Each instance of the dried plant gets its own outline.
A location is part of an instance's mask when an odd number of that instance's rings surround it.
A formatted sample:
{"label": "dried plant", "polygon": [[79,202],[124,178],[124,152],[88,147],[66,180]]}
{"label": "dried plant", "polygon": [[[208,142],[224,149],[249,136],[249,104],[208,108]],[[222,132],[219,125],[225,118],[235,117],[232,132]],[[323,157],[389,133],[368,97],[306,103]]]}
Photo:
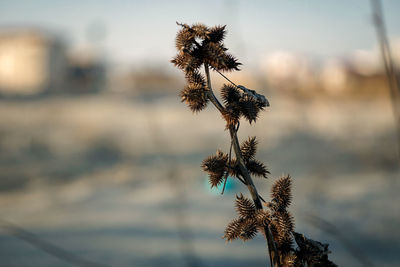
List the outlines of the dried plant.
{"label": "dried plant", "polygon": [[[292,199],[291,189],[293,181],[289,175],[282,177],[275,182],[271,189],[271,199],[268,203],[259,195],[250,175],[262,178],[267,178],[269,173],[267,167],[261,162],[256,159],[257,143],[256,137],[251,137],[240,145],[237,136],[241,119],[247,120],[251,124],[256,122],[260,112],[270,105],[268,100],[262,95],[241,85],[236,85],[221,72],[226,71],[238,71],[241,65],[235,57],[229,53],[223,42],[226,32],[226,26],[215,26],[210,28],[202,24],[189,25],[177,23],[180,27],[176,37],[176,47],[178,52],[171,62],[185,73],[187,84],[180,93],[181,100],[186,103],[193,112],[198,112],[204,109],[211,102],[219,111],[226,123],[226,129],[230,133],[231,144],[229,153],[225,153],[219,150],[215,154],[203,160],[202,167],[208,174],[211,187],[217,187],[223,184],[222,194],[228,177],[234,177],[247,186],[251,196],[251,200],[241,194],[236,196],[236,210],[239,217],[232,220],[227,226],[223,237],[228,241],[239,239],[244,241],[254,238],[259,231],[266,237],[271,266],[337,266],[328,259],[328,245],[307,238],[303,235],[294,232],[294,218],[287,209],[291,203]],[[221,103],[215,96],[211,85],[210,69],[223,76],[230,83],[222,85],[221,92]],[[232,154],[232,147],[234,152],[234,158]]]}

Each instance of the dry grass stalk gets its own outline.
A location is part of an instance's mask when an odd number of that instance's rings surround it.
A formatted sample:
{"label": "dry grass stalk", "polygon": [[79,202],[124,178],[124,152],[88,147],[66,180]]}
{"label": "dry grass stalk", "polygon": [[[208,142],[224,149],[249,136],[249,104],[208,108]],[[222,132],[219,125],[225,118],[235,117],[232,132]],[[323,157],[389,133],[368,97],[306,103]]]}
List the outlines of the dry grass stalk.
{"label": "dry grass stalk", "polygon": [[397,146],[397,156],[400,161],[400,77],[396,68],[387,36],[386,29],[384,21],[384,17],[382,9],[382,5],[380,0],[371,0],[371,4],[373,13],[373,20],[376,30],[377,37],[386,74],[389,88],[393,114],[395,119],[396,128]]}

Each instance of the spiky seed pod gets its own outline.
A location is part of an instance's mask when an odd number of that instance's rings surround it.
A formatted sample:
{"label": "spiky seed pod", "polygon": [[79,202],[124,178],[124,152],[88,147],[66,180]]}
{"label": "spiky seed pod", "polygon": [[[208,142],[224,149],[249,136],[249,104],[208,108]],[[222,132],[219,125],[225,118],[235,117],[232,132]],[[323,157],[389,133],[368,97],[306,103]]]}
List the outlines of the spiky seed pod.
{"label": "spiky seed pod", "polygon": [[206,49],[207,56],[205,56],[204,62],[209,64],[211,68],[212,68],[219,71],[227,71],[240,70],[239,67],[241,65],[234,56],[231,55],[226,52],[227,49],[221,45],[220,45],[216,43],[209,43],[205,49]]}
{"label": "spiky seed pod", "polygon": [[234,126],[235,126],[239,123],[241,114],[240,111],[239,107],[234,105],[227,105],[222,113],[222,117],[225,119],[226,123],[226,129],[229,129],[229,127]]}
{"label": "spiky seed pod", "polygon": [[218,70],[223,70],[226,66],[225,59],[226,54],[225,53],[227,49],[221,44],[217,43],[207,43],[203,45],[204,53],[204,62],[210,65],[213,69]]}
{"label": "spiky seed pod", "polygon": [[224,84],[221,89],[221,95],[223,102],[225,105],[234,104],[238,104],[241,96],[239,90],[234,86],[230,84]]}
{"label": "spiky seed pod", "polygon": [[256,137],[249,137],[249,139],[243,142],[240,147],[241,152],[243,159],[247,162],[250,160],[254,160],[255,154],[256,156],[256,152],[258,141],[257,143]]}
{"label": "spiky seed pod", "polygon": [[240,71],[239,66],[243,64],[239,62],[238,61],[233,55],[226,53],[224,57],[224,61],[225,65],[223,69],[220,70],[227,71]]}
{"label": "spiky seed pod", "polygon": [[222,61],[224,59],[221,57],[225,56],[227,50],[228,50],[223,44],[207,42],[208,43],[205,43],[203,48],[205,56],[205,59],[209,61],[210,62],[214,60],[218,60]]}
{"label": "spiky seed pod", "polygon": [[180,51],[184,51],[182,50],[188,51],[192,48],[195,38],[195,36],[192,31],[191,31],[187,28],[183,28],[179,30],[176,36],[175,42],[177,50]]}
{"label": "spiky seed pod", "polygon": [[200,23],[196,23],[191,26],[191,28],[193,31],[196,37],[203,39],[207,38],[210,32],[210,29],[205,25]]}
{"label": "spiky seed pod", "polygon": [[209,183],[211,186],[211,188],[216,187],[217,187],[223,183],[224,181],[224,175],[222,174],[223,175],[217,174],[212,173],[210,174],[209,175]]}
{"label": "spiky seed pod", "polygon": [[254,220],[249,219],[244,221],[242,227],[241,232],[239,238],[245,241],[249,240],[255,237],[257,233],[257,228],[256,221]]}
{"label": "spiky seed pod", "polygon": [[280,237],[278,242],[277,243],[277,247],[281,254],[283,255],[287,255],[291,253],[293,249],[293,240],[291,236],[289,235],[290,236],[286,236]]}
{"label": "spiky seed pod", "polygon": [[226,29],[225,31],[226,25],[218,25],[220,26],[215,26],[210,29],[208,34],[208,38],[210,42],[216,42],[214,43],[222,42],[225,37],[226,33]]}
{"label": "spiky seed pod", "polygon": [[225,229],[223,238],[228,242],[237,239],[241,235],[242,229],[243,219],[234,219],[227,225]]}
{"label": "spiky seed pod", "polygon": [[204,38],[208,36],[209,31],[208,27],[203,24],[199,23],[196,23],[191,26],[187,25],[189,24],[177,23],[180,26],[185,30],[186,30],[195,36],[196,37],[205,39]]}
{"label": "spiky seed pod", "polygon": [[271,210],[271,212],[275,213],[276,212],[281,211],[280,207],[279,207],[277,202],[273,201],[269,202],[265,205]]}
{"label": "spiky seed pod", "polygon": [[241,108],[241,111],[243,115],[249,122],[251,125],[251,123],[256,121],[258,117],[258,114],[260,110],[255,101],[249,98],[245,97],[244,97],[240,100],[239,104]]}
{"label": "spiky seed pod", "polygon": [[255,213],[256,211],[254,203],[249,199],[243,196],[243,194],[241,194],[236,196],[236,205],[235,203],[236,210],[240,218],[246,219],[251,218],[255,218]]}
{"label": "spiky seed pod", "polygon": [[189,84],[192,84],[196,86],[202,86],[206,91],[206,86],[205,88],[206,83],[203,75],[198,72],[199,71],[193,71],[195,72],[188,73],[185,75],[186,79]]}
{"label": "spiky seed pod", "polygon": [[208,172],[209,176],[209,180],[211,187],[216,187],[222,183],[226,169],[226,167],[228,159],[228,155],[225,154],[219,150],[218,150],[216,154],[217,155],[210,156],[203,160],[202,167],[205,172]]}
{"label": "spiky seed pod", "polygon": [[[183,70],[185,73],[186,74],[190,74],[190,73],[199,71],[200,66],[201,68],[202,63],[201,56],[197,56],[189,55],[188,58],[187,62]],[[198,51],[199,50],[195,49],[193,53]],[[199,51],[198,53],[200,53]]]}
{"label": "spiky seed pod", "polygon": [[273,200],[264,204],[271,212],[273,216],[276,212],[285,211],[281,209],[280,208],[277,202]]}
{"label": "spiky seed pod", "polygon": [[278,250],[283,254],[287,254],[291,252],[293,247],[292,248],[293,240],[292,235],[292,231],[289,231],[290,226],[281,223],[283,222],[278,219],[278,218],[274,217],[269,224],[271,232],[275,241],[277,245]]}
{"label": "spiky seed pod", "polygon": [[271,190],[271,196],[274,202],[276,202],[278,209],[283,210],[285,210],[291,203],[292,197],[291,188],[292,182],[292,178],[288,175],[283,177],[282,177],[276,181],[274,183]]}
{"label": "spiky seed pod", "polygon": [[296,256],[297,255],[290,253],[292,254],[288,254],[283,257],[282,266],[285,267],[293,267],[302,266],[298,260]]}
{"label": "spiky seed pod", "polygon": [[193,112],[198,112],[202,110],[207,106],[208,100],[204,87],[200,85],[188,84],[190,85],[185,86],[183,90],[180,93],[181,101],[186,103]]}
{"label": "spiky seed pod", "polygon": [[255,216],[257,224],[258,227],[263,228],[269,225],[272,219],[270,212],[266,211],[268,210],[261,209],[263,210],[257,210]]}
{"label": "spiky seed pod", "polygon": [[189,60],[190,55],[189,57],[186,53],[183,52],[181,52],[175,56],[171,61],[175,66],[182,70],[184,70],[186,67]]}
{"label": "spiky seed pod", "polygon": [[221,89],[221,95],[225,106],[225,110],[222,114],[223,117],[227,123],[226,125],[226,129],[227,129],[232,126],[236,126],[239,122],[241,115],[241,106],[239,105],[240,95],[240,94],[237,88],[232,85],[230,85],[224,84],[222,88]]}
{"label": "spiky seed pod", "polygon": [[230,167],[229,169],[229,173],[230,175],[235,177],[239,177],[240,173],[240,169],[237,163],[237,160],[235,159],[231,159]]}
{"label": "spiky seed pod", "polygon": [[276,220],[271,220],[270,224],[269,225],[271,232],[275,241],[276,241],[276,243],[279,238],[279,229],[278,231],[279,226]]}
{"label": "spiky seed pod", "polygon": [[267,178],[268,178],[267,175],[268,174],[270,173],[264,164],[257,160],[249,160],[246,164],[247,169],[253,174],[256,176]]}
{"label": "spiky seed pod", "polygon": [[278,231],[277,242],[278,244],[282,244],[289,239],[292,240],[291,236],[294,229],[294,221],[292,216],[289,212],[285,211],[281,211],[283,212],[278,212],[274,213],[274,221],[276,221],[276,226]]}
{"label": "spiky seed pod", "polygon": [[[190,54],[182,51],[176,55],[171,61],[175,66],[182,70],[185,74],[189,74],[193,72],[198,71],[201,66],[202,62],[200,58],[196,56],[193,56]],[[197,51],[196,49],[193,51]]]}
{"label": "spiky seed pod", "polygon": [[281,212],[277,214],[278,221],[280,225],[280,228],[284,230],[288,233],[289,233],[293,232],[294,228],[294,221],[293,217],[290,212],[286,212],[288,211],[284,212]]}

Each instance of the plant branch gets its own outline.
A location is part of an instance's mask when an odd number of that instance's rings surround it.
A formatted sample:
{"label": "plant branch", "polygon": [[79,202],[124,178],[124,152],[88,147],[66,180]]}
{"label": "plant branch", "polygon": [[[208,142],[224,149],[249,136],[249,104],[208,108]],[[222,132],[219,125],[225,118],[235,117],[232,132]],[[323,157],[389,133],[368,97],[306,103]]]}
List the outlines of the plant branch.
{"label": "plant branch", "polygon": [[[242,184],[247,186],[247,185],[246,181],[241,178],[242,177],[237,176],[236,177]],[[265,199],[262,199],[264,198],[260,195],[258,195],[258,196],[263,203],[266,203]],[[225,166],[228,168],[230,168],[230,166],[228,165]]]}
{"label": "plant branch", "polygon": [[[234,126],[229,126],[229,129],[231,140],[241,174],[250,193],[253,201],[257,210],[262,210],[263,208],[259,195],[255,186],[248,170],[242,157],[239,143],[237,135],[237,131]],[[265,235],[267,240],[267,244],[269,253],[271,266],[276,267],[280,267],[279,255],[269,226],[265,226],[264,229]],[[208,64],[204,64],[207,81],[208,90],[207,95],[209,99],[222,114],[225,110],[219,101],[215,96],[212,89]]]}
{"label": "plant branch", "polygon": [[[228,177],[229,173],[229,171],[226,171],[224,178],[224,183],[223,188],[221,194],[222,195],[224,193]],[[232,145],[233,145],[231,141],[231,143],[229,153],[228,169],[232,168],[231,167],[231,161],[232,149]]]}
{"label": "plant branch", "polygon": [[[245,165],[243,158],[241,154],[240,147],[238,140],[237,133],[231,126],[229,129],[231,138],[233,141],[233,146],[236,156],[240,170],[245,181],[254,203],[257,210],[262,210],[263,208],[259,195],[251,177],[248,170]],[[270,258],[271,266],[280,266],[279,256],[269,225],[264,227],[265,234],[267,241]]]}
{"label": "plant branch", "polygon": [[207,64],[204,64],[206,76],[208,91],[207,90],[207,95],[209,99],[220,112],[223,113],[225,112],[225,109],[219,101],[215,96],[212,89],[211,81],[210,77],[209,68]]}

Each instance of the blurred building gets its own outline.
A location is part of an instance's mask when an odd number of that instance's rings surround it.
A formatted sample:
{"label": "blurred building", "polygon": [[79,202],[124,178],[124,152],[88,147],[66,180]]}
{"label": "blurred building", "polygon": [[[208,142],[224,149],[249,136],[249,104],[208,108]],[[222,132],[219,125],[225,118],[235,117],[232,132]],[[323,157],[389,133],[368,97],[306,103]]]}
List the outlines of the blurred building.
{"label": "blurred building", "polygon": [[262,58],[260,64],[262,72],[269,86],[281,92],[297,95],[312,96],[328,95],[333,96],[369,96],[374,97],[378,95],[383,95],[388,92],[386,75],[382,66],[379,51],[376,49],[372,50],[359,50],[349,57],[335,58],[326,58],[317,64],[313,63],[313,59],[300,54],[292,53],[288,51],[278,51],[267,54]]}
{"label": "blurred building", "polygon": [[335,59],[331,59],[324,62],[324,63],[321,69],[320,75],[320,79],[321,85],[324,90],[330,94],[334,94],[335,95],[344,93],[345,91],[349,89],[348,86],[350,79],[351,74],[353,74],[348,64],[347,64],[341,60]]}
{"label": "blurred building", "polygon": [[0,94],[5,95],[32,95],[54,90],[61,90],[66,81],[66,76],[68,65],[63,41],[55,35],[43,31],[28,29],[8,29],[4,30],[0,30]]}
{"label": "blurred building", "polygon": [[142,68],[129,68],[124,70],[120,70],[111,76],[109,89],[115,92],[128,94],[138,96],[142,96],[155,97],[172,94],[176,94],[183,88],[185,83],[183,77],[178,73],[171,72],[161,67],[146,66]]}
{"label": "blurred building", "polygon": [[5,96],[27,96],[58,92],[71,93],[77,93],[96,92],[105,88],[106,82],[106,76],[105,65],[98,55],[91,53],[69,53],[68,48],[62,38],[58,35],[42,30],[22,28],[11,28],[9,29],[0,29],[0,95]]}
{"label": "blurred building", "polygon": [[308,92],[316,90],[316,80],[315,78],[316,72],[310,59],[303,55],[281,50],[266,54],[261,59],[260,66],[263,73],[265,73],[266,79],[268,83],[271,87],[290,92]]}
{"label": "blurred building", "polygon": [[83,50],[78,52],[77,51],[69,55],[69,62],[67,78],[68,78],[68,92],[75,93],[83,93],[98,92],[106,88],[107,84],[106,70],[105,65],[101,59],[97,54],[92,51]]}

